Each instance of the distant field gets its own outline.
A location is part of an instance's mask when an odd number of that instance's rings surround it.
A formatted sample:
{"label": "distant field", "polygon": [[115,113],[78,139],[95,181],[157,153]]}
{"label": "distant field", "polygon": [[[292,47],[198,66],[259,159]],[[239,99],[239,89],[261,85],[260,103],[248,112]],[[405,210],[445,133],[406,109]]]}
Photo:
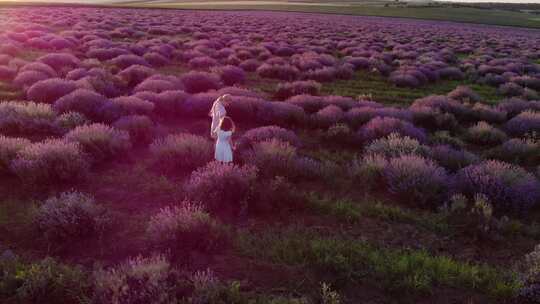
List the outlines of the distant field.
{"label": "distant field", "polygon": [[412,2],[408,5],[398,5],[390,1],[367,1],[363,2],[349,1],[328,2],[308,1],[281,1],[277,0],[269,1],[214,1],[137,1],[125,2],[118,5],[133,7],[192,9],[241,10],[269,10],[320,13],[342,14],[374,16],[399,17],[474,23],[523,27],[540,28],[540,15],[516,10],[479,7],[468,7],[453,5],[429,4],[429,2]]}

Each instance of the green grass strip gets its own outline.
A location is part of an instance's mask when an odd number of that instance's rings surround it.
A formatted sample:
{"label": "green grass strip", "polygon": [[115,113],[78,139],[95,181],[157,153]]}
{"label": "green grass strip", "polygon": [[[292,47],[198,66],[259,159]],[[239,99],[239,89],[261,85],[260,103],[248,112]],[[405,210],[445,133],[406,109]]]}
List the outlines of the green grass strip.
{"label": "green grass strip", "polygon": [[386,289],[416,292],[429,292],[437,285],[480,291],[497,298],[508,298],[514,296],[520,288],[520,284],[515,274],[496,269],[487,265],[479,265],[457,261],[447,256],[434,256],[422,250],[409,250],[378,248],[362,241],[332,237],[322,237],[316,234],[302,231],[288,230],[290,231],[274,231],[258,234],[241,233],[237,243],[238,248],[243,254],[253,257],[262,258],[277,263],[292,265],[299,265],[320,271],[337,275],[348,280],[375,280],[381,283]]}
{"label": "green grass strip", "polygon": [[307,194],[307,200],[313,209],[320,214],[324,214],[332,216],[350,223],[354,223],[359,222],[362,216],[373,218],[377,218],[389,222],[393,222],[410,224],[436,233],[447,234],[451,232],[451,227],[446,217],[442,214],[426,212],[421,213],[413,210],[406,209],[396,206],[388,205],[378,201],[353,202],[341,199],[335,200],[317,197],[315,194]]}

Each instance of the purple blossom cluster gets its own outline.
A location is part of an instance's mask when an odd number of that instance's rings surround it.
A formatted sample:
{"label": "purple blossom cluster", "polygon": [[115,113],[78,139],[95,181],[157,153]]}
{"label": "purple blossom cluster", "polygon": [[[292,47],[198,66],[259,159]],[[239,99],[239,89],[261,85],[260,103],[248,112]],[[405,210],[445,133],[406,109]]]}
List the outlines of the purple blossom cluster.
{"label": "purple blossom cluster", "polygon": [[427,136],[424,130],[416,127],[411,123],[400,119],[389,117],[375,117],[359,129],[359,135],[364,142],[369,142],[376,139],[390,135],[392,133],[397,133],[403,136],[407,136],[418,140],[423,143],[427,140]]}
{"label": "purple blossom cluster", "polygon": [[[175,134],[155,140],[149,149],[157,164],[179,171],[197,170],[185,186],[188,199],[204,202],[213,213],[224,204],[238,209],[248,198],[255,179],[266,174],[294,177],[321,174],[321,162],[300,154],[301,140],[289,127],[329,129],[319,133],[333,143],[346,143],[366,151],[358,172],[370,172],[385,183],[390,192],[426,202],[440,200],[454,182],[447,172],[458,172],[456,185],[476,184],[459,180],[472,175],[482,187],[492,176],[503,181],[484,191],[492,203],[499,205],[510,196],[497,190],[506,187],[515,198],[510,204],[533,205],[528,193],[519,192],[535,183],[519,168],[480,163],[480,156],[539,166],[533,155],[538,151],[534,138],[540,132],[539,103],[540,77],[538,33],[530,30],[353,16],[305,15],[263,12],[201,12],[58,7],[56,8],[12,8],[1,23],[10,24],[0,30],[0,80],[19,94],[24,101],[1,101],[0,107],[0,149],[0,172],[14,174],[29,182],[67,181],[88,170],[89,162],[120,156],[134,143],[151,143],[155,134],[166,133],[161,122],[187,123],[193,119],[206,119],[213,101],[224,93],[233,97],[226,110],[236,122],[255,127],[244,133],[238,142],[239,151],[264,172],[257,173],[255,168],[213,163],[203,167],[212,157],[212,145],[206,138],[190,134]],[[324,96],[333,83],[360,77],[382,78],[390,86],[417,88],[441,81],[452,83],[466,79],[467,86],[459,86],[445,95],[426,96],[416,100],[409,106],[380,104],[375,101],[345,96]],[[508,98],[495,105],[473,90],[478,86],[492,86]],[[526,186],[509,185],[507,179],[514,176],[506,171],[519,173]],[[233,195],[220,185],[226,179],[241,191]],[[171,209],[167,213],[172,219],[178,210]],[[61,139],[42,140],[47,136],[65,137]],[[31,140],[5,136],[28,136]]]}
{"label": "purple blossom cluster", "polygon": [[83,125],[77,127],[65,135],[64,137],[66,141],[79,144],[86,153],[91,156],[92,160],[98,162],[115,157],[124,153],[131,148],[131,143],[129,133],[125,131],[116,129],[107,125],[97,123],[95,124]]}
{"label": "purple blossom cluster", "polygon": [[171,135],[161,139],[158,139],[151,144],[150,149],[156,163],[159,167],[174,171],[176,173],[186,170],[190,171],[206,164],[213,158],[213,148],[212,143],[203,137],[191,134],[183,133]]}
{"label": "purple blossom cluster", "polygon": [[192,201],[199,202],[203,202],[208,211],[217,213],[231,210],[235,212],[239,211],[243,204],[248,203],[252,190],[257,178],[257,168],[249,165],[241,166],[216,162],[212,162],[194,171],[184,187],[187,198]]}
{"label": "purple blossom cluster", "polygon": [[428,204],[432,207],[444,198],[448,191],[449,177],[445,169],[439,166],[434,162],[421,156],[411,155],[403,155],[389,159],[383,170],[383,176],[390,192],[408,198],[412,201],[424,205]]}
{"label": "purple blossom cluster", "polygon": [[540,197],[540,182],[530,173],[518,166],[503,162],[494,160],[489,160],[483,162],[465,167],[458,172],[456,178],[456,190],[467,195],[473,195],[479,193],[485,195],[496,210],[502,212],[524,212],[538,204]]}

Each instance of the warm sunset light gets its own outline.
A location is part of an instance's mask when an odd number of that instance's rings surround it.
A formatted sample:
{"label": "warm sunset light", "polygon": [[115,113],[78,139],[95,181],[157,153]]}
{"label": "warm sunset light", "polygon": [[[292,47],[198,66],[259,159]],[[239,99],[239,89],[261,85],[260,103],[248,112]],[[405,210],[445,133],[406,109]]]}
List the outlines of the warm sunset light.
{"label": "warm sunset light", "polygon": [[0,304],[362,304],[540,303],[540,4],[423,1],[409,0],[324,1],[320,0],[251,0],[0,1]]}

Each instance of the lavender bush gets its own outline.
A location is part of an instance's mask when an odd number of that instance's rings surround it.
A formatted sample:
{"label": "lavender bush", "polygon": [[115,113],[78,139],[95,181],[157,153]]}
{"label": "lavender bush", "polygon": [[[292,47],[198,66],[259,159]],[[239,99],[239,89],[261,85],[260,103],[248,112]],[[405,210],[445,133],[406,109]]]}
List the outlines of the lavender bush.
{"label": "lavender bush", "polygon": [[30,87],[36,83],[47,79],[51,77],[46,74],[39,71],[30,70],[18,73],[12,83],[17,87],[22,89],[25,91],[27,91],[29,87]]}
{"label": "lavender bush", "polygon": [[221,76],[221,80],[225,85],[230,86],[237,84],[240,84],[244,82],[246,78],[246,74],[243,69],[240,68],[235,66],[230,65],[224,66],[217,69],[217,73]]}
{"label": "lavender bush", "polygon": [[252,194],[253,187],[257,177],[257,168],[250,166],[240,166],[215,162],[211,162],[207,166],[197,169],[191,176],[184,187],[186,195],[189,200],[203,203],[210,212],[220,213],[229,210],[233,210],[237,212],[248,203]]}
{"label": "lavender bush", "polygon": [[525,111],[516,116],[508,121],[505,125],[505,129],[511,134],[515,136],[521,136],[527,133],[535,132],[540,133],[540,112],[530,111]]}
{"label": "lavender bush", "polygon": [[153,137],[154,125],[152,121],[149,117],[142,115],[128,115],[130,116],[125,116],[115,121],[112,126],[116,129],[128,132],[130,139],[133,143],[137,143],[146,144],[150,143]]}
{"label": "lavender bush", "polygon": [[330,105],[315,113],[312,117],[313,122],[315,126],[323,128],[327,128],[342,121],[344,117],[344,113],[341,108],[334,105]]}
{"label": "lavender bush", "polygon": [[90,122],[83,114],[76,112],[67,112],[58,116],[55,121],[55,125],[63,131],[61,132],[68,132],[74,129],[79,126],[85,125],[90,123]]}
{"label": "lavender bush", "polygon": [[26,93],[29,100],[37,102],[46,103],[53,103],[58,99],[76,90],[78,85],[73,81],[65,80],[58,78],[52,78],[36,82],[30,87]]}
{"label": "lavender bush", "polygon": [[239,141],[239,143],[245,141],[247,145],[251,145],[255,143],[272,139],[277,139],[284,142],[287,142],[294,146],[299,147],[301,144],[301,142],[297,135],[292,131],[278,126],[264,126],[258,128],[252,129],[245,132],[242,137]]}
{"label": "lavender bush", "polygon": [[340,145],[350,145],[354,144],[358,141],[355,133],[347,125],[342,123],[331,125],[328,129],[324,134],[324,138],[328,140],[328,142],[332,143],[336,143]]}
{"label": "lavender bush", "polygon": [[133,115],[151,115],[155,107],[154,103],[144,100],[134,96],[122,96],[113,99],[109,102],[103,105],[100,110],[101,112],[101,117],[106,121],[112,122],[124,116]]}
{"label": "lavender bush", "polygon": [[403,155],[389,160],[383,171],[383,176],[390,192],[399,195],[407,200],[432,207],[436,207],[439,203],[443,201],[448,191],[448,187],[449,177],[444,169],[436,165],[433,161],[414,155]]}
{"label": "lavender bush", "polygon": [[178,206],[163,208],[151,218],[148,224],[146,232],[148,239],[154,244],[160,247],[174,250],[177,253],[191,250],[210,251],[220,245],[223,237],[216,222],[210,216],[200,205],[188,201],[184,201]]}
{"label": "lavender bush", "polygon": [[69,142],[72,142],[80,144],[84,151],[90,155],[95,162],[100,162],[117,156],[128,151],[131,147],[130,137],[128,132],[116,129],[104,124],[97,123],[95,124],[85,125],[77,127],[73,130],[66,134],[64,138]]}
{"label": "lavender bush", "polygon": [[157,79],[150,77],[140,83],[132,90],[136,93],[145,91],[159,93],[166,91],[179,90],[183,89],[183,87],[179,87],[176,83],[162,79]]}
{"label": "lavender bush", "polygon": [[173,303],[177,300],[178,292],[176,284],[180,281],[180,277],[178,273],[164,256],[159,255],[156,255],[146,258],[139,256],[135,258],[131,258],[117,267],[109,269],[98,269],[93,273],[95,290],[93,300],[97,303],[155,303],[159,298],[159,303]]}
{"label": "lavender bush", "polygon": [[456,190],[467,195],[472,196],[478,193],[485,195],[493,205],[496,211],[501,212],[525,212],[537,204],[540,197],[540,186],[539,182],[534,176],[518,166],[495,160],[488,160],[477,164],[471,165],[464,168],[459,171],[456,177]]}
{"label": "lavender bush", "polygon": [[56,113],[50,105],[31,102],[24,102],[6,101],[4,102],[0,102],[0,130],[3,134],[12,135],[24,135],[49,134],[54,133],[54,121],[56,117]]}
{"label": "lavender bush", "polygon": [[480,121],[475,125],[467,129],[466,140],[472,143],[483,145],[492,145],[501,143],[507,139],[507,135],[502,131],[492,126],[486,122]]}
{"label": "lavender bush", "polygon": [[44,234],[49,241],[62,241],[78,239],[94,234],[102,233],[108,223],[109,219],[104,209],[97,205],[93,198],[79,192],[65,192],[56,197],[52,197],[48,199],[40,205],[33,219],[33,221],[40,232]]}
{"label": "lavender bush", "polygon": [[485,121],[489,123],[502,123],[506,122],[507,118],[507,113],[500,110],[483,104],[478,103],[473,106],[471,115],[476,119],[481,121]]}
{"label": "lavender bush", "polygon": [[54,108],[58,113],[78,112],[92,120],[98,120],[102,117],[101,108],[110,101],[107,98],[100,94],[87,89],[78,89],[58,99],[54,104]]}
{"label": "lavender bush", "polygon": [[468,86],[460,85],[446,95],[450,98],[463,102],[471,102],[475,103],[480,101],[481,97],[469,87]]}
{"label": "lavender bush", "polygon": [[185,88],[186,92],[191,93],[195,93],[206,92],[210,90],[218,90],[221,86],[220,79],[217,75],[205,72],[197,72],[193,71],[182,75],[181,80]]}
{"label": "lavender bush", "polygon": [[265,63],[258,67],[256,71],[259,76],[265,78],[271,78],[283,80],[288,81],[292,81],[297,79],[299,75],[299,72],[297,68],[286,64],[284,65],[279,65],[275,64],[273,65]]}
{"label": "lavender bush", "polygon": [[447,145],[452,147],[456,149],[460,149],[464,147],[465,143],[460,139],[459,138],[454,136],[447,131],[437,131],[430,136],[430,142],[435,145]]}
{"label": "lavender bush", "polygon": [[506,141],[499,146],[487,151],[486,156],[492,158],[514,163],[529,163],[533,164],[540,160],[540,141],[533,139],[529,139],[513,138]]}
{"label": "lavender bush", "polygon": [[418,140],[412,138],[407,136],[402,136],[397,133],[392,133],[386,137],[377,139],[373,141],[367,146],[365,148],[365,153],[370,154],[375,154],[384,156],[388,158],[401,156],[404,155],[416,155],[426,157],[430,155],[431,151],[429,147],[421,144]]}
{"label": "lavender bush", "polygon": [[133,65],[118,73],[118,76],[130,87],[135,87],[146,79],[155,74],[156,72],[155,70],[149,67],[141,65]]}
{"label": "lavender bush", "polygon": [[450,146],[446,145],[440,145],[432,147],[430,156],[434,160],[440,165],[453,172],[465,167],[479,162],[480,158],[474,154],[465,150],[461,150],[455,149]]}
{"label": "lavender bush", "polygon": [[315,178],[320,176],[320,169],[318,163],[309,159],[298,157],[296,148],[287,142],[282,142],[276,139],[264,140],[266,141],[257,142],[252,145],[252,149],[247,151],[242,155],[242,159],[247,163],[259,168],[259,172],[261,176],[268,177],[283,176],[292,180],[300,178]]}
{"label": "lavender bush", "polygon": [[18,152],[29,146],[32,143],[27,139],[23,138],[19,138],[7,137],[0,134],[0,175],[10,173],[10,165],[12,160],[16,158]]}
{"label": "lavender bush", "polygon": [[68,183],[84,177],[89,169],[89,163],[79,144],[56,139],[50,139],[43,142],[32,144],[24,148],[17,153],[17,157],[11,162],[10,170],[26,183],[37,185],[53,185],[57,183]]}
{"label": "lavender bush", "polygon": [[158,139],[151,144],[150,149],[156,164],[161,167],[174,172],[189,172],[208,163],[213,158],[213,147],[212,143],[203,137],[191,134],[183,133],[179,134],[173,134],[161,139]]}
{"label": "lavender bush", "polygon": [[308,95],[318,95],[321,88],[321,84],[315,81],[294,81],[296,82],[281,83],[277,86],[277,90],[274,96],[280,100],[284,100],[292,96],[305,94]]}
{"label": "lavender bush", "polygon": [[407,136],[418,140],[421,142],[425,142],[427,138],[425,132],[421,129],[417,128],[412,124],[408,122],[398,119],[389,117],[376,117],[372,119],[359,130],[359,135],[364,142],[369,142],[378,138],[384,137],[389,135],[392,133],[397,133],[403,136]]}
{"label": "lavender bush", "polygon": [[322,97],[317,96],[305,95],[296,95],[286,100],[286,102],[300,107],[304,109],[306,113],[310,113],[308,114],[314,113],[322,109],[325,105],[323,101]]}

